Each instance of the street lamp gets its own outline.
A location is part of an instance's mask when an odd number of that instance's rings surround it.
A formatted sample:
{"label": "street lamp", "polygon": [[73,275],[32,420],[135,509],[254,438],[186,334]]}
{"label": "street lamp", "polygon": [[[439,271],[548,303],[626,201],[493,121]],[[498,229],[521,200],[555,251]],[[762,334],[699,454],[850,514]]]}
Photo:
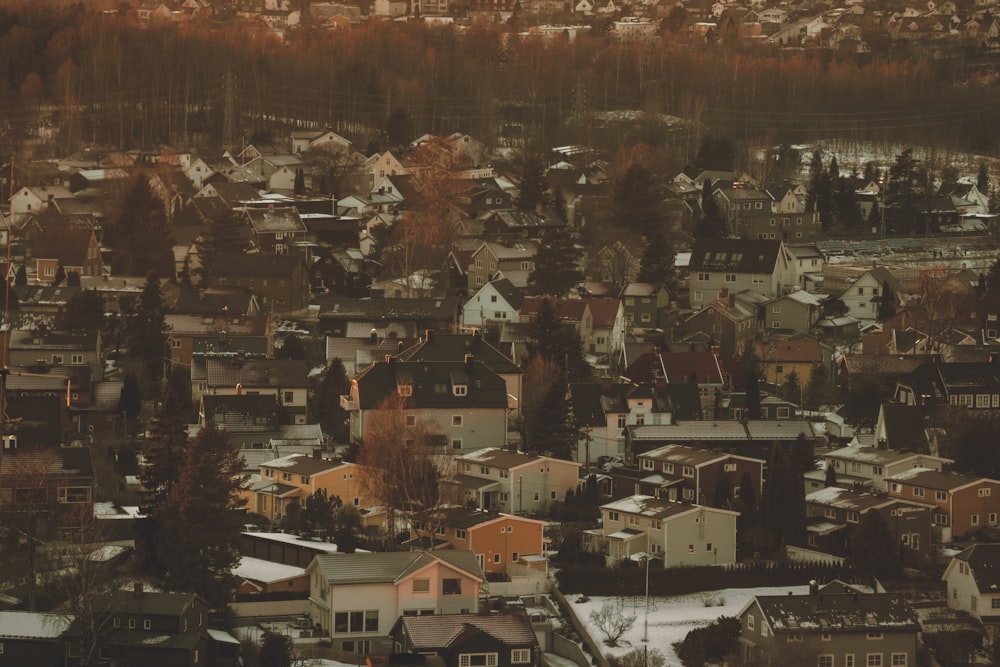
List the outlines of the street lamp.
{"label": "street lamp", "polygon": [[645,601],[644,626],[642,642],[648,642],[648,622],[649,600],[649,562],[650,558],[649,549],[649,535],[647,531],[647,545],[644,559],[645,561]]}

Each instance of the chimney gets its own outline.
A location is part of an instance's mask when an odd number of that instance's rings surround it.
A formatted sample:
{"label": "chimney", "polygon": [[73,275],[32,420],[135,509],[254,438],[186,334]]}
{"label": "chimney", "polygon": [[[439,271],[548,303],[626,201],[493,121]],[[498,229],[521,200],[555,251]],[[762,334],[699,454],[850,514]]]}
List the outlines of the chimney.
{"label": "chimney", "polygon": [[142,595],[144,591],[142,582],[133,582],[133,591],[134,595],[138,596]]}
{"label": "chimney", "polygon": [[470,370],[475,361],[475,356],[471,354],[465,354],[464,357],[464,362],[466,366],[467,371]]}
{"label": "chimney", "polygon": [[817,595],[819,589],[817,581],[814,579],[809,580],[809,595]]}
{"label": "chimney", "polygon": [[369,341],[371,345],[378,345],[378,334],[376,328],[372,328],[370,332],[370,337]]}
{"label": "chimney", "polygon": [[312,456],[313,460],[317,460],[317,461],[322,459],[322,449],[320,448],[313,448],[312,452]]}

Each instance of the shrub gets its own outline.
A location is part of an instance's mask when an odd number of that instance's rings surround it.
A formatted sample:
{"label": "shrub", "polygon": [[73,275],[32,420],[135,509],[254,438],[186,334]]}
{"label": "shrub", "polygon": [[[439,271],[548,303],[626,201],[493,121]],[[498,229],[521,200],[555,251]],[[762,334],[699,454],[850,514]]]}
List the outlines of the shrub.
{"label": "shrub", "polygon": [[707,626],[692,630],[686,635],[684,640],[674,644],[675,651],[685,667],[702,667],[706,661],[713,662],[720,662],[726,656],[734,652],[737,647],[737,641],[740,631],[740,624],[738,619],[731,617],[719,617],[715,622]]}

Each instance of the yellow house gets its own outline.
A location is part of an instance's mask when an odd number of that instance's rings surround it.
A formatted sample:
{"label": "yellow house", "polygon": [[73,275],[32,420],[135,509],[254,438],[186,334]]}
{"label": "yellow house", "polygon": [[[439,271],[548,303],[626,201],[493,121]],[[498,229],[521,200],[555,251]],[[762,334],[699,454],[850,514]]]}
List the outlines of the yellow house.
{"label": "yellow house", "polygon": [[[799,378],[800,387],[806,387],[813,367],[824,362],[823,352],[818,340],[766,340],[755,343],[755,350],[760,360],[762,380],[773,385],[783,385],[786,381],[793,370]],[[791,400],[798,400],[799,397],[787,397]]]}
{"label": "yellow house", "polygon": [[288,506],[292,504],[304,504],[306,499],[320,489],[324,489],[329,497],[338,496],[345,506],[351,505],[360,509],[372,506],[377,502],[365,491],[363,481],[364,468],[354,463],[347,463],[338,458],[331,459],[323,458],[320,451],[316,450],[313,455],[294,454],[263,463],[260,467],[260,480],[256,482],[245,492],[250,510],[271,520],[280,520],[284,515]]}

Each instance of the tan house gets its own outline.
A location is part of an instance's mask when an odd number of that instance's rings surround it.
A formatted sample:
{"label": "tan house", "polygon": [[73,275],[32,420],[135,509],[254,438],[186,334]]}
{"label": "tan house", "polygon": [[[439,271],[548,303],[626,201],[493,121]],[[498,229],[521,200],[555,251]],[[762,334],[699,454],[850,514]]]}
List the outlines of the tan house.
{"label": "tan house", "polygon": [[887,479],[889,496],[930,504],[934,506],[934,525],[941,542],[948,542],[977,532],[985,527],[996,528],[1000,523],[1000,481],[987,478],[916,467]]}
{"label": "tan house", "polygon": [[579,474],[581,463],[545,456],[521,453],[493,447],[489,447],[468,453],[456,459],[456,473],[450,483],[458,488],[464,500],[475,502],[476,506],[487,510],[495,508],[501,511],[519,513],[546,513],[557,503],[565,499],[567,491],[576,489],[580,481]]}
{"label": "tan house", "polygon": [[293,454],[264,463],[260,467],[260,480],[243,492],[252,511],[273,520],[281,520],[290,504],[304,505],[307,498],[319,490],[325,491],[330,498],[339,497],[344,505],[362,508],[373,506],[375,502],[365,490],[363,480],[364,468],[354,463],[348,463],[338,459],[323,458],[318,449],[312,456]]}
{"label": "tan house", "polygon": [[[760,341],[755,344],[755,351],[761,361],[762,381],[775,385],[784,384],[793,372],[798,376],[800,388],[804,388],[808,382],[813,369],[817,365],[824,363],[824,353],[817,340],[782,340],[773,339]],[[794,401],[801,397],[787,397]]]}

